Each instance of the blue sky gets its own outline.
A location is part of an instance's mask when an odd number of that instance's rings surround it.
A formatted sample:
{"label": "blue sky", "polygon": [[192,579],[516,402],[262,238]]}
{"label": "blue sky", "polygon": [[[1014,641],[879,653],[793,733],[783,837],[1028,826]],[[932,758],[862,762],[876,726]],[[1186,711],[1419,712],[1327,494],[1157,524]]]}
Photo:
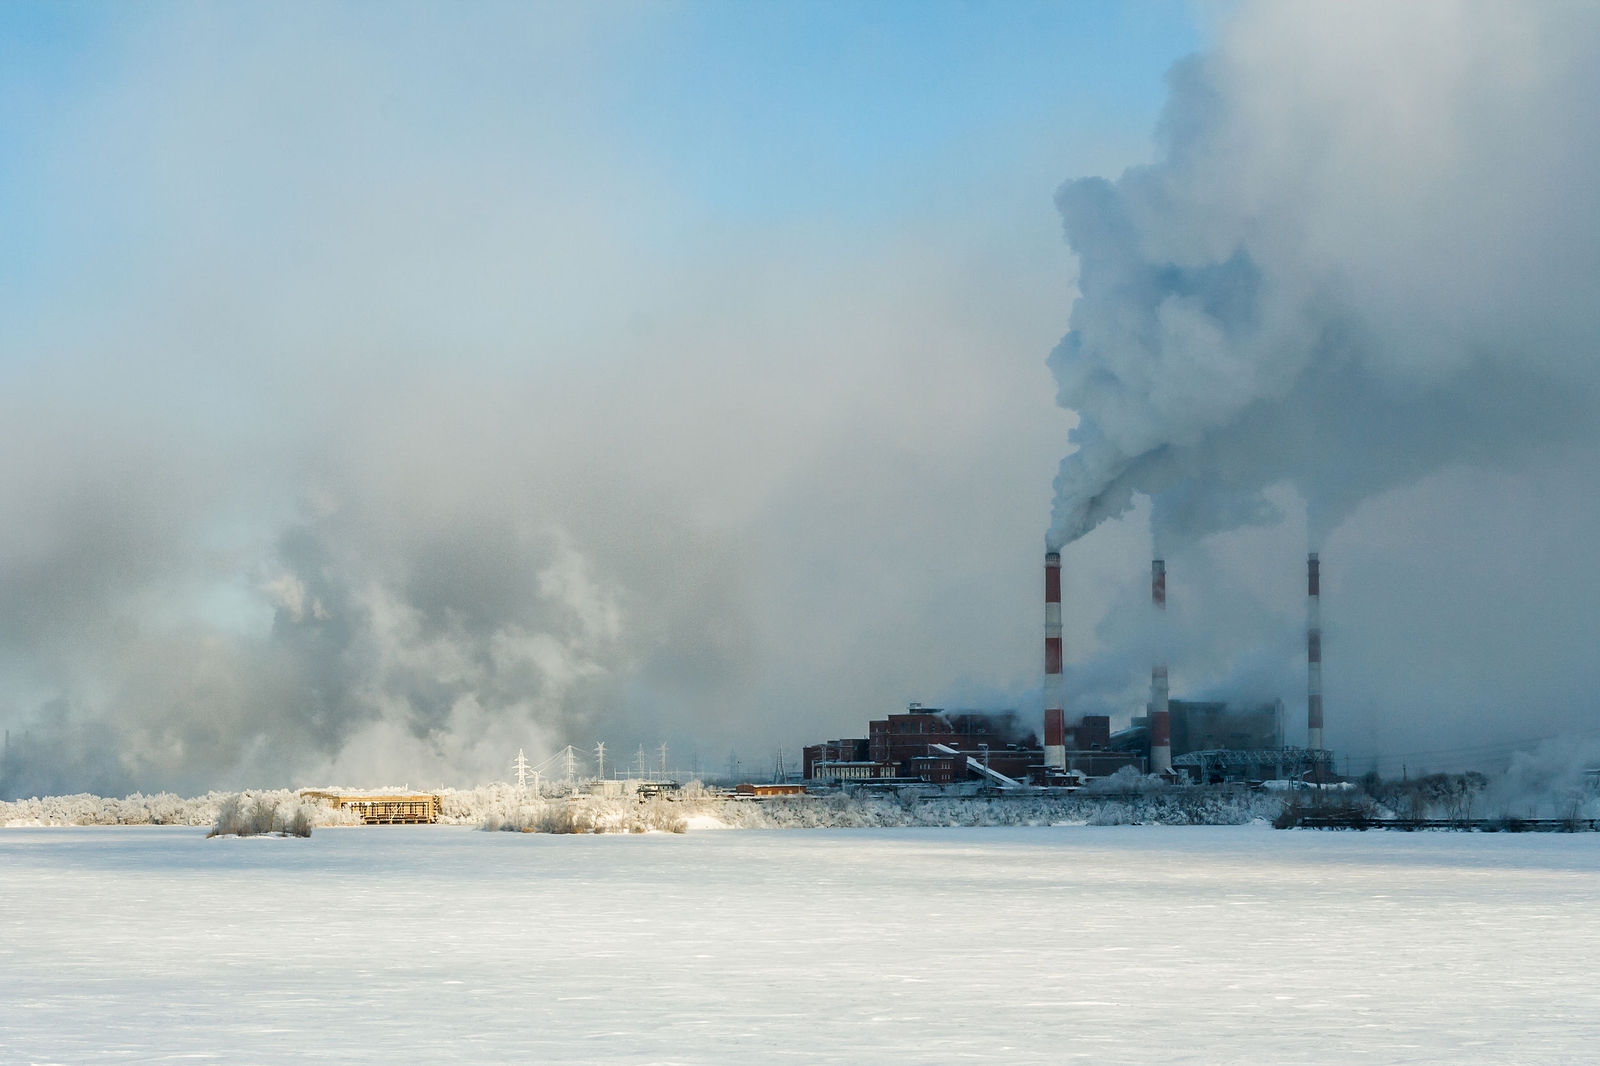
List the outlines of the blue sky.
{"label": "blue sky", "polygon": [[[673,218],[657,220],[662,241],[819,218],[858,226],[915,215],[937,200],[969,201],[992,194],[1031,195],[1043,213],[1053,181],[1118,165],[1145,153],[1168,65],[1201,43],[1189,4],[1076,3],[687,4],[527,6],[307,5],[234,6],[13,3],[0,8],[0,269],[12,294],[10,319],[72,279],[55,275],[127,240],[134,260],[161,248],[163,227],[184,217],[142,225],[140,208],[169,210],[185,179],[154,153],[186,153],[197,167],[229,180],[239,175],[172,125],[195,119],[195,140],[227,120],[261,125],[216,150],[264,155],[285,174],[318,161],[316,102],[302,100],[281,127],[261,120],[272,113],[239,89],[292,100],[300,79],[330,78],[330,105],[395,164],[492,144],[539,146],[538,166],[585,181],[592,171],[601,191],[653,185],[670,193]],[[282,221],[267,210],[236,220],[270,244]],[[583,150],[570,154],[543,149],[551,134]]]}
{"label": "blue sky", "polygon": [[869,215],[894,208],[946,181],[959,185],[992,166],[996,153],[1031,149],[1024,140],[1032,137],[1068,166],[1073,152],[1096,153],[1079,165],[1100,163],[1103,143],[1115,150],[1146,136],[1163,97],[1162,74],[1174,59],[1198,47],[1196,31],[1183,4],[886,4],[726,4],[684,8],[637,47],[616,120],[714,213],[752,216],[845,210]]}

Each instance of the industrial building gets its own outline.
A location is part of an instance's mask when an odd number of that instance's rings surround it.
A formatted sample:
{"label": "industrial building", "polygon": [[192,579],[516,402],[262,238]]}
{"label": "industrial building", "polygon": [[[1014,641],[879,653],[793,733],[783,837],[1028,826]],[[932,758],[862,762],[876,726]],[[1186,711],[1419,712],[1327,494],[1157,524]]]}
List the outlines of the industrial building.
{"label": "industrial building", "polygon": [[869,722],[869,737],[828,741],[803,749],[803,776],[808,780],[861,782],[950,784],[971,779],[1012,787],[1028,780],[1032,768],[1042,765],[1043,753],[1036,736],[1014,711],[991,713],[972,711],[949,712],[912,703],[906,711]]}
{"label": "industrial building", "polygon": [[[1286,746],[1283,741],[1284,701],[1237,704],[1224,702],[1168,699],[1170,758],[1171,776],[1199,783],[1220,783],[1228,781],[1254,781],[1300,777],[1312,771],[1327,772],[1328,754],[1318,755],[1304,748]],[[1115,750],[1135,753],[1149,750],[1149,710],[1145,717],[1133,717],[1129,728],[1112,735],[1107,745]]]}
{"label": "industrial building", "polygon": [[[1129,727],[1113,733],[1109,715],[1070,713],[1064,679],[1061,560],[1059,552],[1046,553],[1043,712],[1043,741],[1013,712],[949,712],[912,703],[907,711],[869,722],[868,737],[825,741],[803,749],[803,775],[806,780],[874,784],[920,783],[942,785],[979,781],[1010,789],[1026,785],[1070,787],[1129,768],[1177,782],[1214,783],[1293,777],[1327,781],[1332,777],[1332,756],[1323,746],[1319,557],[1308,556],[1307,580],[1308,742],[1302,749],[1284,744],[1284,701],[1240,703],[1172,699],[1166,655],[1158,652],[1151,665],[1149,697],[1142,715],[1133,715]],[[1152,624],[1160,631],[1166,624],[1167,567],[1159,557],[1151,565]]]}
{"label": "industrial building", "polygon": [[[1068,712],[1061,607],[1061,551],[1045,553],[1045,682],[1043,686],[1043,744],[1015,713],[949,712],[913,703],[906,712],[871,721],[863,738],[836,739],[805,748],[803,775],[809,781],[952,784],[975,780],[1010,788],[1030,784],[1072,787],[1086,779],[1112,775],[1123,768],[1198,783],[1294,778],[1332,779],[1333,757],[1323,746],[1322,607],[1318,558],[1310,553],[1306,567],[1307,747],[1290,747],[1283,743],[1283,700],[1244,704],[1172,698],[1165,655],[1159,652],[1150,665],[1150,695],[1142,715],[1135,715],[1126,729],[1112,732],[1109,715]],[[1150,561],[1150,607],[1156,612],[1152,624],[1161,632],[1166,623],[1166,559]]]}
{"label": "industrial building", "polygon": [[1025,726],[1017,712],[947,711],[912,703],[907,711],[869,722],[869,737],[826,741],[803,749],[803,775],[807,780],[857,783],[949,785],[975,781],[1007,789],[1031,785],[1077,786],[1086,777],[1106,776],[1127,765],[1143,772],[1148,755],[1111,748],[1110,718],[1090,715],[1063,730],[1061,746],[1067,765],[1058,771],[1046,767],[1046,748],[1040,745],[1037,734]]}
{"label": "industrial building", "polygon": [[[1060,767],[1046,765],[1047,749],[1019,725],[1017,713],[948,712],[913,704],[906,710],[869,723],[870,737],[826,741],[803,749],[803,779],[816,782],[950,785],[974,780],[1008,788],[1025,785],[1075,787],[1088,778],[1108,776],[1127,766],[1143,774],[1151,767],[1150,706],[1128,728],[1112,733],[1109,715],[1087,715],[1060,729]],[[1238,705],[1223,702],[1168,699],[1169,779],[1208,783],[1261,780],[1304,771],[1317,763],[1304,749],[1286,748],[1282,742],[1283,701]]]}
{"label": "industrial building", "polygon": [[[1166,657],[1158,652],[1151,666],[1150,696],[1143,717],[1134,717],[1129,728],[1110,735],[1108,718],[1085,714],[1069,725],[1063,670],[1061,558],[1054,550],[1045,555],[1044,747],[1046,780],[1059,780],[1079,771],[1098,777],[1104,764],[1104,751],[1142,760],[1142,768],[1151,773],[1208,783],[1231,780],[1259,780],[1288,776],[1330,780],[1333,756],[1324,748],[1320,602],[1320,564],[1316,552],[1307,557],[1307,745],[1296,749],[1284,745],[1283,701],[1246,705],[1171,699]],[[1157,558],[1151,564],[1151,600],[1155,629],[1165,637],[1167,577],[1166,560]]]}
{"label": "industrial building", "polygon": [[1063,765],[1059,767],[1042,766],[1036,776],[1038,783],[1050,785],[1068,784],[1080,777],[1105,777],[1127,767],[1145,773],[1149,764],[1149,752],[1142,748],[1119,748],[1113,745],[1109,715],[1083,715],[1074,724],[1064,726],[1063,733],[1065,742],[1062,752]]}
{"label": "industrial building", "polygon": [[[870,737],[826,741],[803,749],[802,777],[815,782],[948,785],[971,781],[1010,787],[1025,785],[1075,787],[1087,778],[1106,777],[1127,766],[1143,774],[1151,767],[1150,706],[1126,728],[1112,733],[1109,715],[1086,715],[1061,729],[1060,767],[1046,765],[1046,749],[1033,734],[1019,731],[1016,713],[951,712],[912,704],[908,710],[869,723]],[[1198,783],[1245,782],[1303,775],[1327,762],[1306,749],[1286,747],[1282,741],[1283,701],[1243,704],[1169,699],[1168,704],[1168,779]]]}

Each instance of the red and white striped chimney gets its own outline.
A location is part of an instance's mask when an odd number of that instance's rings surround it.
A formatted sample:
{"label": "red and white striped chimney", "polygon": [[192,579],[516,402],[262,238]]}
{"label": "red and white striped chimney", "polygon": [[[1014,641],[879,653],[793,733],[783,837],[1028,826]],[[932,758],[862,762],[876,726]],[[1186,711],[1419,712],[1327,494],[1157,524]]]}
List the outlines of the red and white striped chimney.
{"label": "red and white striped chimney", "polygon": [[1307,645],[1308,665],[1308,734],[1307,747],[1314,752],[1324,750],[1320,604],[1319,560],[1316,552],[1308,555]]}
{"label": "red and white striped chimney", "polygon": [[[1152,669],[1151,698],[1148,726],[1150,745],[1150,773],[1163,773],[1171,768],[1169,688],[1168,671],[1164,650],[1159,652]],[[1164,560],[1155,558],[1152,563],[1152,603],[1159,613],[1156,625],[1158,641],[1165,644],[1166,570]]]}
{"label": "red and white striped chimney", "polygon": [[1045,675],[1043,695],[1044,711],[1044,757],[1046,766],[1065,770],[1065,723],[1061,599],[1061,565],[1059,552],[1050,551],[1045,556]]}

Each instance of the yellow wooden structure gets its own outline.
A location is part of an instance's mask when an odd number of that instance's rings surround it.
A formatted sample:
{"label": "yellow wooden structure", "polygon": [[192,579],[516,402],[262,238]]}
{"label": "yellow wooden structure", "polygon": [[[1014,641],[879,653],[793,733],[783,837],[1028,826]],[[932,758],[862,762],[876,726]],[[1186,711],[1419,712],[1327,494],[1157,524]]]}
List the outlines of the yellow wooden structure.
{"label": "yellow wooden structure", "polygon": [[440,798],[432,793],[373,793],[357,791],[308,790],[299,793],[302,799],[353,811],[360,816],[364,824],[429,824],[437,821],[440,811]]}

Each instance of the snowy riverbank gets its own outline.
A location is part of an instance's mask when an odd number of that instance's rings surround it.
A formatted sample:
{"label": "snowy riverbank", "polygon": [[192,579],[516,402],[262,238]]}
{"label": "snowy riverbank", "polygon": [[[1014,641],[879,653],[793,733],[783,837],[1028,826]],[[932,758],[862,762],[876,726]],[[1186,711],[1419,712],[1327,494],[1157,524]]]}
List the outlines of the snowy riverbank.
{"label": "snowy riverbank", "polygon": [[[606,794],[537,792],[501,782],[475,788],[430,790],[439,798],[439,822],[489,829],[555,833],[693,832],[708,829],[868,828],[1051,825],[1232,825],[1275,820],[1291,806],[1301,813],[1330,801],[1338,810],[1359,812],[1364,819],[1497,819],[1504,822],[1542,818],[1572,821],[1600,818],[1600,796],[1582,780],[1514,772],[1491,780],[1479,774],[1435,775],[1398,782],[1369,779],[1328,792],[1253,791],[1235,787],[1168,786],[1137,776],[1104,779],[1074,793],[1032,791],[985,795],[923,788],[884,792],[862,789],[759,799],[738,797],[694,783],[653,797],[637,792],[634,782],[607,782]],[[220,792],[185,799],[169,793],[110,798],[84,794],[0,802],[0,827],[116,825],[216,825],[223,806],[237,797],[254,809],[270,805],[292,821],[303,801],[296,791],[279,789]],[[354,813],[309,802],[304,816],[313,827],[355,823]]]}
{"label": "snowy riverbank", "polygon": [[[471,790],[441,790],[441,822],[495,829],[561,833],[688,831],[717,828],[751,829],[1018,826],[1070,823],[1093,824],[1231,825],[1271,819],[1282,809],[1283,798],[1269,794],[1186,789],[1117,796],[1041,794],[981,797],[947,795],[842,793],[754,800],[735,798],[691,785],[671,798],[591,795],[538,796],[502,783]],[[257,790],[246,793],[214,792],[188,799],[168,794],[117,799],[89,795],[37,798],[0,804],[0,825],[11,827],[95,825],[215,825],[222,806],[237,795],[278,805],[298,802],[289,790]],[[311,807],[312,825],[350,824],[353,816],[327,807]]]}

